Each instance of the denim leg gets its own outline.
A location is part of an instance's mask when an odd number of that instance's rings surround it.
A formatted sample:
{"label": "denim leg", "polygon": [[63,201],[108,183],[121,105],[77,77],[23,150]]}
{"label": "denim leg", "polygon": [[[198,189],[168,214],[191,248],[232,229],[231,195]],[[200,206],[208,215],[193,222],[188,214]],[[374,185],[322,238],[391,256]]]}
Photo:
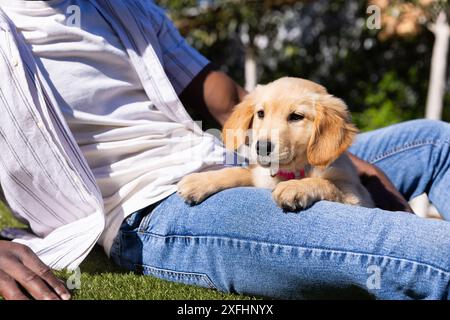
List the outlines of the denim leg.
{"label": "denim leg", "polygon": [[414,120],[359,135],[355,143],[350,149],[352,153],[361,158],[380,167],[388,176],[401,193],[408,199],[412,198],[425,192],[431,201],[446,220],[450,220],[450,172],[450,124],[441,121],[421,120]]}
{"label": "denim leg", "polygon": [[297,214],[283,212],[273,201],[269,190],[253,188],[233,188],[217,193],[196,206],[188,206],[176,193],[163,201],[149,214],[140,219],[138,224],[134,218],[129,225],[125,222],[116,240],[112,255],[123,267],[167,280],[213,288],[223,291],[279,298],[327,298],[368,297],[387,299],[448,299],[450,279],[450,222],[422,219],[412,215],[322,201]]}

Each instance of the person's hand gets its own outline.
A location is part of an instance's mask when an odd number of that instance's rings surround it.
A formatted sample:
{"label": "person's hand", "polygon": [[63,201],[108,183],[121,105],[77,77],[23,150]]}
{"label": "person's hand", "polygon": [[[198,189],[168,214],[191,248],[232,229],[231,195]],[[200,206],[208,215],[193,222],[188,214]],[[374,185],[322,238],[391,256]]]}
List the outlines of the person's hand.
{"label": "person's hand", "polygon": [[54,276],[50,268],[43,263],[32,251],[31,249],[24,245],[12,242],[0,240],[0,295],[8,300],[28,300],[30,295],[33,299],[46,300],[66,300],[70,299],[70,294],[64,285],[63,282]]}
{"label": "person's hand", "polygon": [[402,211],[414,213],[407,201],[403,196],[396,188],[382,170],[375,166],[349,153],[348,154],[356,168],[362,184],[366,187],[375,203],[376,207],[386,210],[393,211]]}

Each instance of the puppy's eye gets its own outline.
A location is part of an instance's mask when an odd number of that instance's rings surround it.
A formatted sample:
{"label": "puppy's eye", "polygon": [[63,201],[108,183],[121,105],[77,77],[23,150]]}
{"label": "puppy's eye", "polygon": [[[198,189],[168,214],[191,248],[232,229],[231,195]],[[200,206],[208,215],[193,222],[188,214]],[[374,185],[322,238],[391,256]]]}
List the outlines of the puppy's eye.
{"label": "puppy's eye", "polygon": [[259,110],[257,113],[258,118],[262,119],[263,117],[264,119],[264,115],[265,115],[263,110]]}
{"label": "puppy's eye", "polygon": [[304,115],[303,114],[295,113],[291,113],[288,117],[288,121],[294,122],[296,121],[300,121],[304,119]]}

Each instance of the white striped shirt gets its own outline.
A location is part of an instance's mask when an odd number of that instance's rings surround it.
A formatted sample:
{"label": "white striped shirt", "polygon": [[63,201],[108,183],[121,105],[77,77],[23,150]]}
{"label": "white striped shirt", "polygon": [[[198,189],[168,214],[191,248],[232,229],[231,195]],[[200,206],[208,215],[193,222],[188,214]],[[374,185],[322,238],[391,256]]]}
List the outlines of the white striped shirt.
{"label": "white striped shirt", "polygon": [[[105,214],[103,199],[94,177],[67,125],[49,86],[35,62],[31,50],[4,11],[0,10],[0,107],[2,114],[0,121],[0,181],[8,202],[15,215],[28,222],[34,234],[15,240],[31,247],[45,263],[54,268],[76,268],[99,239],[107,253],[125,214]],[[184,125],[189,132],[183,143],[189,144],[194,155],[191,159],[177,159],[184,164],[169,169],[160,168],[158,173],[168,177],[163,180],[164,192],[160,192],[151,202],[157,201],[176,191],[175,183],[182,176],[191,172],[202,170],[223,161],[225,151],[215,138],[202,132],[189,116],[179,100],[177,95],[208,62],[208,61],[186,43],[160,9],[149,1],[130,0],[126,1],[112,0],[100,1],[90,0],[116,33],[126,50],[148,97],[157,108],[173,121]]]}

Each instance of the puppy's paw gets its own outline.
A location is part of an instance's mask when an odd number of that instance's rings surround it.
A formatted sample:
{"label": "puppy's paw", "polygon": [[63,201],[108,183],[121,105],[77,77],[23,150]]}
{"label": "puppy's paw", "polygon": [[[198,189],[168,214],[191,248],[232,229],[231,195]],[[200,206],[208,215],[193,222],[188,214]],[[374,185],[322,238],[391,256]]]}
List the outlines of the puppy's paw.
{"label": "puppy's paw", "polygon": [[177,185],[177,193],[184,199],[187,204],[194,205],[200,203],[212,194],[217,192],[216,188],[213,187],[213,185],[208,177],[210,173],[208,172],[201,173],[194,173],[186,176],[179,181]]}
{"label": "puppy's paw", "polygon": [[302,182],[297,180],[291,180],[278,183],[272,193],[273,197],[275,201],[283,210],[288,211],[297,211],[308,208],[316,202],[320,200],[311,190],[308,190],[307,184],[302,184]]}

